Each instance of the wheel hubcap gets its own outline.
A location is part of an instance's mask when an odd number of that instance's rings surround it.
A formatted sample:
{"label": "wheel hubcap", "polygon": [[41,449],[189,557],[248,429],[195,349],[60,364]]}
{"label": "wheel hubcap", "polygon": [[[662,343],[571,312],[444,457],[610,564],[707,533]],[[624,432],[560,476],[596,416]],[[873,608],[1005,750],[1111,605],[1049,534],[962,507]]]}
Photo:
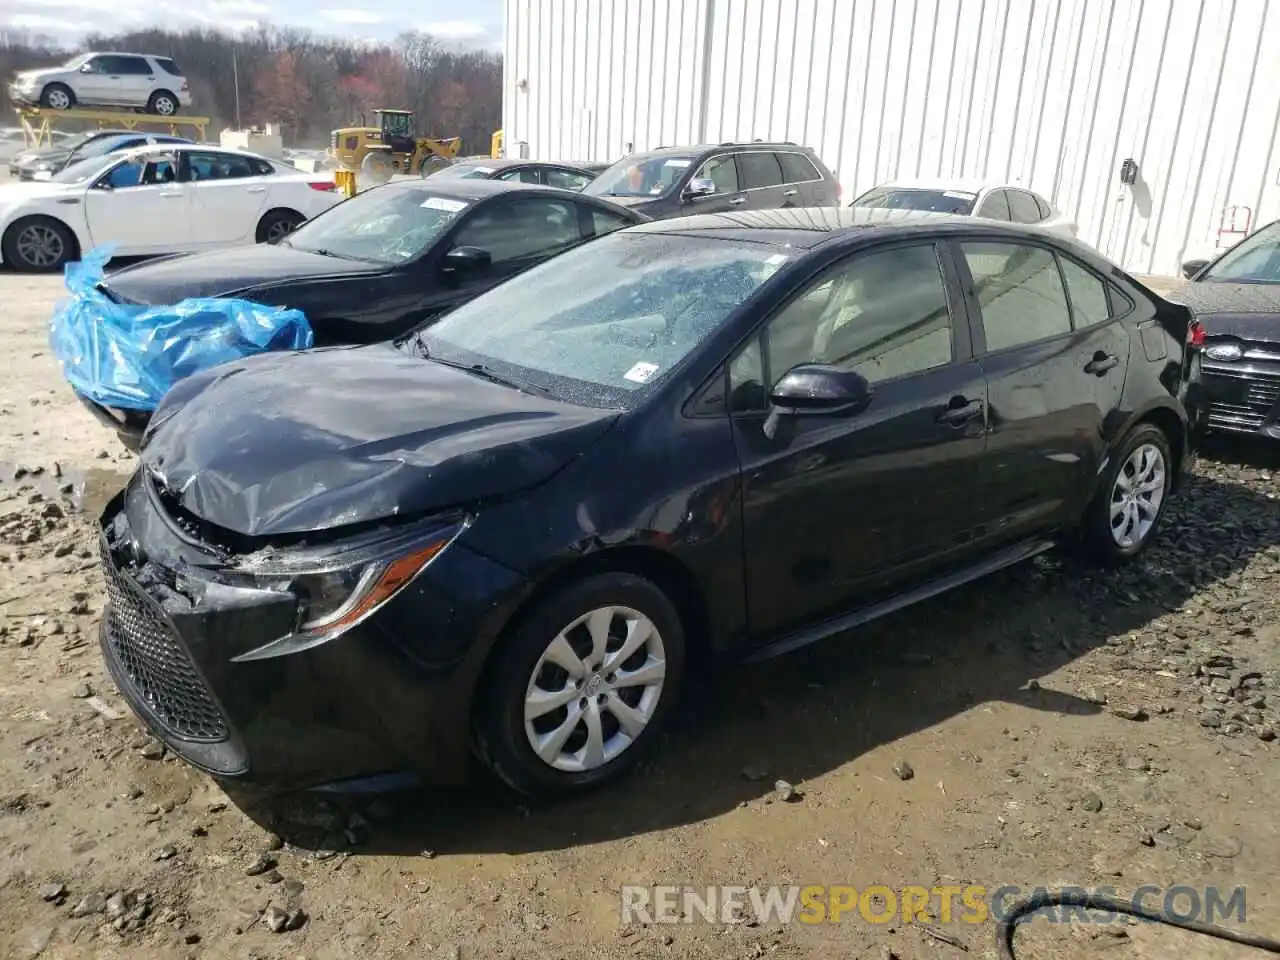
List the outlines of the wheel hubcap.
{"label": "wheel hubcap", "polygon": [[156,107],[159,114],[164,115],[169,115],[173,113],[175,108],[173,102],[167,98],[161,97],[156,102]]}
{"label": "wheel hubcap", "polygon": [[1110,506],[1110,526],[1114,541],[1121,549],[1129,549],[1143,542],[1156,522],[1165,496],[1166,470],[1163,453],[1154,444],[1142,444],[1129,455],[1118,474],[1112,492]]}
{"label": "wheel hubcap", "polygon": [[59,90],[53,91],[49,94],[49,102],[50,106],[56,109],[64,109],[68,107],[69,103],[69,98],[65,92]]}
{"label": "wheel hubcap", "polygon": [[62,258],[64,251],[64,242],[56,231],[44,225],[32,225],[25,228],[18,237],[17,248],[20,255],[29,265],[36,267],[49,267],[55,265]]}
{"label": "wheel hubcap", "polygon": [[267,233],[268,240],[278,240],[291,232],[293,228],[291,224],[281,221],[276,221],[269,226]]}
{"label": "wheel hubcap", "polygon": [[665,653],[660,633],[649,618],[629,607],[612,606],[595,609],[569,624],[550,643],[535,666],[527,688],[524,705],[524,722],[529,745],[544,763],[563,772],[581,772],[595,769],[617,758],[636,741],[650,722],[661,698],[665,679]]}

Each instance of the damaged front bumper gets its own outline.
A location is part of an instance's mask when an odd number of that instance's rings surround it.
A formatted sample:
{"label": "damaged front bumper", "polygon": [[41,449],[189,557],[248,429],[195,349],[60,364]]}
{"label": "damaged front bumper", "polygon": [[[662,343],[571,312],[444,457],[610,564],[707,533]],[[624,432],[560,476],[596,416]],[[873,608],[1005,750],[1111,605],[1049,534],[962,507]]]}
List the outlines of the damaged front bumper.
{"label": "damaged front bumper", "polygon": [[133,711],[162,742],[188,763],[220,779],[273,788],[309,788],[405,770],[431,782],[460,783],[470,772],[470,714],[472,697],[504,605],[501,599],[522,593],[522,577],[455,542],[404,589],[334,639],[295,645],[278,643],[298,628],[299,600],[290,592],[253,585],[233,574],[234,559],[201,542],[164,512],[142,471],[107,505],[102,516],[100,546],[108,599],[101,626],[101,647],[108,669]]}

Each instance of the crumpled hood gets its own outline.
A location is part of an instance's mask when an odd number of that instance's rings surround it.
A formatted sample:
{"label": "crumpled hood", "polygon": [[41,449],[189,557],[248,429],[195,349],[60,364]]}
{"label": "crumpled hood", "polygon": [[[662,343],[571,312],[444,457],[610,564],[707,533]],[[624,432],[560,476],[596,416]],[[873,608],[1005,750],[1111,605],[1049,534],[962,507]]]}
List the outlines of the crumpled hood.
{"label": "crumpled hood", "polygon": [[1204,325],[1208,336],[1233,336],[1256,341],[1280,341],[1280,284],[1250,283],[1199,282],[1187,282],[1165,296],[1169,301],[1188,307]]}
{"label": "crumpled hood", "polygon": [[604,433],[619,413],[536,397],[454,368],[404,353],[385,343],[371,346],[261,355],[219,366],[177,383],[156,411],[140,463],[186,511],[214,525],[243,535],[264,537],[320,531],[403,514],[418,515],[505,495],[547,480]]}
{"label": "crumpled hood", "polygon": [[175,304],[186,298],[226,296],[267,284],[313,279],[368,275],[385,271],[385,266],[315,254],[283,245],[255,244],[165,258],[133,265],[110,274],[102,285],[109,293],[125,302],[148,305]]}

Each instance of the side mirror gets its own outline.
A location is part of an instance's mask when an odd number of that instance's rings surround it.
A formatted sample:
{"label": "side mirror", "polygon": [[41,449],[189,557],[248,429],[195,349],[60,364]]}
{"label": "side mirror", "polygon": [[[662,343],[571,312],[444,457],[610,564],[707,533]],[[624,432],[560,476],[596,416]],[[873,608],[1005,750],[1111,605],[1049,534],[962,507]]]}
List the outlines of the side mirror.
{"label": "side mirror", "polygon": [[103,179],[93,183],[93,189],[108,191],[108,192],[114,190],[113,184],[107,179]]}
{"label": "side mirror", "polygon": [[1182,272],[1185,279],[1192,279],[1209,264],[1208,259],[1193,259],[1182,263]]}
{"label": "side mirror", "polygon": [[87,74],[93,72],[93,65],[90,63],[85,63],[79,68],[79,72],[83,74]]}
{"label": "side mirror", "polygon": [[491,254],[486,250],[472,246],[459,246],[449,251],[445,256],[443,262],[443,269],[448,272],[452,272],[460,274],[489,266],[491,262]]}
{"label": "side mirror", "polygon": [[694,178],[687,186],[684,192],[684,199],[693,199],[699,197],[713,195],[716,191],[716,186],[713,180],[709,178]]}
{"label": "side mirror", "polygon": [[777,413],[796,415],[853,414],[865,409],[870,404],[873,391],[870,383],[858,373],[823,364],[802,364],[788,370],[774,386],[770,395],[771,402]]}

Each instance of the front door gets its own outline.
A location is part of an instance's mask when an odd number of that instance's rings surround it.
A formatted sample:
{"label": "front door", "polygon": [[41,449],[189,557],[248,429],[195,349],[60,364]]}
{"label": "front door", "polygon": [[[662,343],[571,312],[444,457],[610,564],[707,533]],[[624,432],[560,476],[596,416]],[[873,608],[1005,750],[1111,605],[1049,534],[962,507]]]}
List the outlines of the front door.
{"label": "front door", "polygon": [[[985,481],[994,537],[1012,541],[1069,520],[1078,514],[1080,500],[1091,491],[1105,454],[1102,406],[1118,407],[1129,353],[1127,335],[1118,323],[1077,329],[1056,255],[1046,247],[1002,241],[966,241],[959,244],[959,264],[980,322],[974,328],[975,347],[988,380],[990,395],[989,455]],[[1077,278],[1082,303],[1087,288]]]}
{"label": "front door", "polygon": [[120,99],[121,81],[115,66],[116,57],[112,55],[99,55],[94,57],[81,67],[81,71],[75,82],[77,99],[88,105],[101,105],[118,103]]}
{"label": "front door", "polygon": [[[916,242],[855,254],[828,267],[773,317],[730,363],[730,402],[742,472],[747,587],[753,633],[767,635],[831,613],[960,559],[972,549],[984,507],[979,486],[985,443],[986,386],[982,371],[971,359],[965,310],[952,268],[936,244]],[[765,387],[798,363],[828,363],[861,373],[872,385],[872,403],[858,414],[771,417]]]}
{"label": "front door", "polygon": [[190,197],[186,185],[177,180],[175,156],[166,152],[123,161],[101,176],[85,193],[86,215],[94,247],[108,243],[117,245],[119,256],[174,252],[189,249],[192,239]]}
{"label": "front door", "polygon": [[709,195],[697,196],[682,200],[678,216],[686,216],[707,213],[727,212],[745,209],[747,198],[740,185],[740,175],[734,156],[729,154],[708,158],[689,180],[711,180],[715,185],[715,192]]}

